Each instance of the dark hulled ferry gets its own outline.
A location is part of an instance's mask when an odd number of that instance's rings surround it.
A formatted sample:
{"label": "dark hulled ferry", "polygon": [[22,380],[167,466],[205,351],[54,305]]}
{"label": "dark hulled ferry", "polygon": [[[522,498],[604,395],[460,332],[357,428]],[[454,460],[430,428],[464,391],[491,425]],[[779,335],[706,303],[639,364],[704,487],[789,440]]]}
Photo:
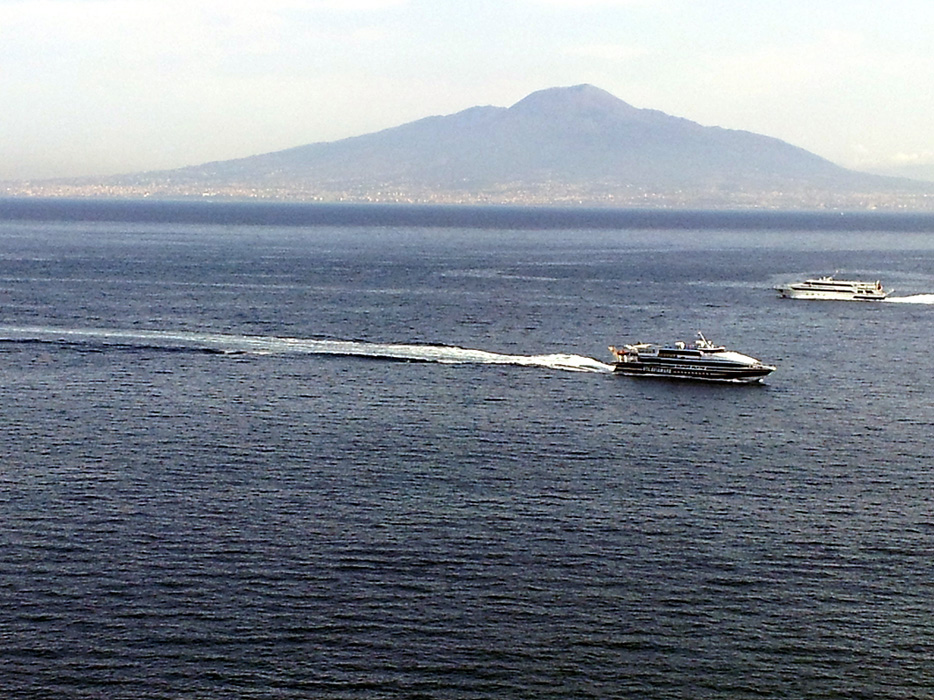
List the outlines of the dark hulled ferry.
{"label": "dark hulled ferry", "polygon": [[615,358],[614,371],[631,376],[648,376],[748,383],[759,381],[777,368],[766,364],[754,358],[712,343],[699,331],[697,340],[691,344],[680,342],[670,345],[659,345],[648,343],[625,345],[621,348],[609,347]]}

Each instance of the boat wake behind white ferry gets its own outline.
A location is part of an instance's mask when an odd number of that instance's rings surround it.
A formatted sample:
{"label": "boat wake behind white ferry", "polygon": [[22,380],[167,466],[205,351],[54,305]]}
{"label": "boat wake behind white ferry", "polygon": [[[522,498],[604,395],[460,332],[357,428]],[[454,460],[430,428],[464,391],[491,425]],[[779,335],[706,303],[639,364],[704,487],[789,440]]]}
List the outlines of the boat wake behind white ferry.
{"label": "boat wake behind white ferry", "polygon": [[934,294],[917,294],[901,297],[889,297],[884,300],[888,303],[917,304],[934,305]]}

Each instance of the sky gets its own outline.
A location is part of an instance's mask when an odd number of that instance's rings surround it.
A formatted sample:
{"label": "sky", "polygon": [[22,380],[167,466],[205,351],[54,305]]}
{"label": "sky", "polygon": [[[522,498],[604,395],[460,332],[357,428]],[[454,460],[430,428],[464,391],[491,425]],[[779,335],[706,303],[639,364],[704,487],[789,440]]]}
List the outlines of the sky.
{"label": "sky", "polygon": [[538,89],[590,83],[635,106],[654,109],[711,126],[746,130],[779,138],[847,167],[866,170],[909,164],[934,164],[934,0],[381,0],[0,0],[0,180],[106,175],[166,169],[240,157],[373,132],[432,115],[449,114],[477,105],[509,106]]}

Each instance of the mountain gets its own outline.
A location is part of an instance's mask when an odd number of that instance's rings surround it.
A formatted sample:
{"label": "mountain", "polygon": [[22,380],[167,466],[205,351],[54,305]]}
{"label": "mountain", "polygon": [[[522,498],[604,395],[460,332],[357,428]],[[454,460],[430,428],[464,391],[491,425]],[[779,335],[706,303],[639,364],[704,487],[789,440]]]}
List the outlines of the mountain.
{"label": "mountain", "polygon": [[895,192],[916,192],[919,183],[850,171],[781,140],[748,132],[705,126],[655,110],[639,109],[592,85],[538,90],[509,108],[488,106],[471,108],[452,115],[429,117],[378,132],[332,142],[316,143],[267,154],[171,170],[112,178],[100,186],[140,194],[209,194],[329,200],[563,202],[696,205],[768,205],[775,199],[794,197],[803,205],[824,206],[828,197],[892,196]]}

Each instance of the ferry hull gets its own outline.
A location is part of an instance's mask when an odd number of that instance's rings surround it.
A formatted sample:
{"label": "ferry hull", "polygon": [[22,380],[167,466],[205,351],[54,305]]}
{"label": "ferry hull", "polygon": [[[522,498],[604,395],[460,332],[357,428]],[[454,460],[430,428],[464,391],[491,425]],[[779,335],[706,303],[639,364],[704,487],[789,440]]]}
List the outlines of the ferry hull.
{"label": "ferry hull", "polygon": [[788,288],[777,288],[781,297],[793,299],[816,300],[862,301],[882,301],[888,296],[887,293],[883,293],[871,295],[867,294],[857,294],[849,292],[815,291],[817,290],[803,290]]}
{"label": "ferry hull", "polygon": [[752,383],[760,381],[766,376],[775,370],[774,366],[765,365],[731,368],[714,368],[706,367],[662,365],[631,360],[624,362],[618,362],[614,364],[614,372],[629,376],[686,379],[721,382],[744,383]]}

